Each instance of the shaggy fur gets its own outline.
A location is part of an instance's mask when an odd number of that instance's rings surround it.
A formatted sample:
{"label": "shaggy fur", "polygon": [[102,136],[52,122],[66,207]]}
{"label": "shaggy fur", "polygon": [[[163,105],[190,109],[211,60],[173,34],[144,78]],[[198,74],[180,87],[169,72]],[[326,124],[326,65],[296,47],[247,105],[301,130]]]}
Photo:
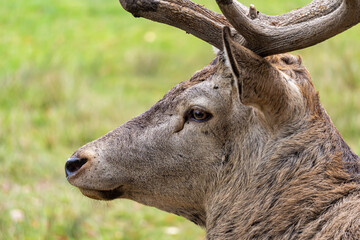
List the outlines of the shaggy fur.
{"label": "shaggy fur", "polygon": [[[206,229],[206,239],[360,239],[360,206],[359,181],[360,159],[348,147],[322,107],[309,75],[298,57],[284,54],[263,58],[235,43],[230,36],[224,36],[225,53],[221,52],[211,64],[195,74],[190,80],[179,84],[171,90],[156,104],[146,112],[100,138],[82,147],[71,157],[88,160],[80,169],[68,177],[69,182],[79,188],[85,196],[97,199],[108,200],[118,198],[126,198],[183,216]],[[210,117],[203,121],[196,120],[193,115],[194,110],[202,111]]]}

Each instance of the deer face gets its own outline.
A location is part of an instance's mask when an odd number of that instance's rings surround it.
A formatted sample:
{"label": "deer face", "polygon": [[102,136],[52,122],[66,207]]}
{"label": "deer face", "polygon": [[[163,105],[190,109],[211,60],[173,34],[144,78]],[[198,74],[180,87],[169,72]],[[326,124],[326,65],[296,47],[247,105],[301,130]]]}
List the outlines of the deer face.
{"label": "deer face", "polygon": [[293,120],[291,116],[301,119],[306,100],[301,91],[301,84],[282,72],[268,60],[233,42],[231,36],[224,31],[225,52],[221,52],[211,64],[195,74],[190,80],[179,84],[167,93],[162,99],[146,112],[124,124],[100,138],[78,149],[66,163],[66,174],[69,182],[80,189],[83,194],[93,199],[110,200],[117,198],[127,198],[171,212],[174,212],[189,218],[188,215],[205,215],[204,202],[213,189],[217,179],[226,172],[223,168],[232,153],[232,149],[237,149],[237,155],[241,155],[241,166],[237,170],[245,176],[262,160],[257,153],[277,127]]}
{"label": "deer face", "polygon": [[124,124],[100,138],[78,149],[67,162],[66,173],[69,182],[80,189],[83,194],[91,198],[109,200],[116,198],[127,198],[173,212],[189,206],[198,207],[202,204],[210,183],[215,177],[222,165],[226,151],[226,143],[234,132],[235,122],[247,117],[249,109],[240,103],[238,86],[232,75],[231,71],[224,64],[224,58],[220,56],[212,64],[195,74],[191,80],[179,84],[167,93],[162,99],[146,112]]}

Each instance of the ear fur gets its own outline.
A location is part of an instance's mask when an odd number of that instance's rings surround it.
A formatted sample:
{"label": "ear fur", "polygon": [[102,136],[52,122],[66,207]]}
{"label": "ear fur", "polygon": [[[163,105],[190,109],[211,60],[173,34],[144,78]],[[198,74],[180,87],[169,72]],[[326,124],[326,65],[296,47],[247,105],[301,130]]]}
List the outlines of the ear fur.
{"label": "ear fur", "polygon": [[285,79],[280,72],[265,59],[238,43],[232,38],[230,28],[224,26],[223,31],[223,41],[226,60],[232,72],[234,77],[238,82],[240,99],[243,104],[253,106],[263,112],[268,121],[272,123],[280,121],[282,116],[287,115],[284,111],[289,109],[291,95]]}

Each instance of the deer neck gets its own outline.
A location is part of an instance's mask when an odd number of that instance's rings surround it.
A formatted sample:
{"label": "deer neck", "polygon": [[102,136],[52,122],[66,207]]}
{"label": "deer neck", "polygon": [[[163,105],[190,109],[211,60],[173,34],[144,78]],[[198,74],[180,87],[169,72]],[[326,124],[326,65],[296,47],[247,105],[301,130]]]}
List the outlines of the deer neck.
{"label": "deer neck", "polygon": [[[224,239],[270,238],[274,236],[282,236],[286,238],[295,237],[313,222],[329,210],[329,206],[333,206],[357,192],[359,188],[360,159],[349,148],[331,122],[326,119],[292,133],[284,138],[275,137],[258,146],[259,152],[249,156],[251,160],[239,159],[232,159],[234,165],[229,167],[225,172],[233,177],[224,178],[222,183],[208,203],[207,222],[207,239],[216,239],[220,236]],[[266,155],[260,154],[263,149]],[[243,167],[239,167],[239,161]],[[254,162],[260,163],[256,166]],[[255,169],[253,172],[248,169]],[[316,130],[312,129],[316,125]],[[323,135],[318,132],[323,131]]]}

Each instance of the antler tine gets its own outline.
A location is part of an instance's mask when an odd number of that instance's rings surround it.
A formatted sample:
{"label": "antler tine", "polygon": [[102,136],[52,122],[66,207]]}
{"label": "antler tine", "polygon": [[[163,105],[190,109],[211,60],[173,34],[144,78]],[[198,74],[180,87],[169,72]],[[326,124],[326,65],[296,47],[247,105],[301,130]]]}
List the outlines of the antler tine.
{"label": "antler tine", "polygon": [[[164,23],[181,29],[209,43],[219,49],[223,49],[222,36],[222,29],[225,25],[231,27],[230,23],[226,20],[222,14],[216,13],[190,1],[186,0],[119,0],[124,9],[130,12],[136,17],[143,17],[158,22]],[[245,41],[240,34],[235,33],[235,38],[241,43]]]}
{"label": "antler tine", "polygon": [[316,0],[304,7],[286,14],[277,16],[268,16],[264,15],[259,18],[251,18],[236,1],[228,0],[217,0],[219,7],[227,19],[232,25],[246,40],[244,45],[260,55],[264,56],[291,51],[311,46],[321,42],[335,35],[344,31],[360,22],[360,0],[341,0],[335,1],[325,0]]}

